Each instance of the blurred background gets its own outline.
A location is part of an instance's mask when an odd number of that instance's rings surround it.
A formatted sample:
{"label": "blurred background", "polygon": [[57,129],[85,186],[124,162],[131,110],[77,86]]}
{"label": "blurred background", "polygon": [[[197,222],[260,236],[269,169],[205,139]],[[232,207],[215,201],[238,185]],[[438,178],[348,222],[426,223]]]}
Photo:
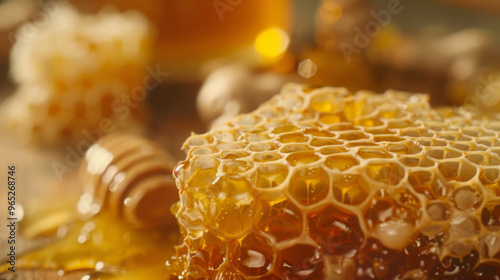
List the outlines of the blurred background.
{"label": "blurred background", "polygon": [[[134,129],[150,135],[177,153],[182,140],[173,141],[165,138],[169,131],[179,131],[178,139],[184,139],[190,131],[202,132],[213,125],[242,112],[248,112],[277,92],[283,83],[293,82],[346,87],[353,91],[364,89],[382,92],[389,88],[413,92],[430,93],[434,105],[465,105],[474,110],[497,110],[494,89],[499,82],[500,3],[484,0],[474,2],[455,0],[429,1],[357,1],[334,0],[295,1],[289,0],[263,1],[228,0],[198,1],[143,1],[140,5],[135,1],[67,1],[2,0],[0,4],[0,101],[17,94],[26,96],[6,103],[17,110],[1,108],[10,112],[3,119],[18,118],[29,110],[15,103],[30,103],[29,92],[42,91],[49,97],[53,91],[60,91],[59,97],[70,94],[67,89],[87,82],[87,86],[80,90],[81,98],[89,110],[97,109],[85,102],[95,86],[112,80],[125,85],[121,91],[132,91],[148,73],[147,66],[165,75],[155,88],[146,89],[148,96],[135,112]],[[45,116],[33,115],[20,120],[7,122],[7,132],[18,138],[15,142],[27,142],[56,148],[82,139],[81,130],[98,127],[98,120],[88,121],[85,116],[51,129],[43,128],[34,120]],[[122,50],[114,59],[126,62],[114,64],[112,70],[100,66],[106,62],[106,50],[92,58],[96,64],[88,68],[88,50],[82,50],[83,43],[97,46],[136,39],[147,41],[139,51]],[[134,38],[133,29],[105,19],[107,13],[138,11],[147,23],[122,18],[131,25],[146,25],[142,33]],[[36,110],[46,110],[57,119],[65,107],[79,102],[60,104],[57,98],[52,98],[57,107],[39,106]],[[76,14],[71,17],[60,11],[71,4]],[[113,95],[103,102],[109,107],[118,95]],[[78,42],[77,36],[86,37],[87,42]],[[107,79],[89,77],[89,72]],[[120,125],[121,129],[132,125],[128,122]],[[43,126],[52,126],[50,117]],[[81,25],[93,25],[86,31]],[[65,32],[56,26],[67,26]],[[69,112],[63,119],[73,118]],[[72,67],[73,75],[65,73]],[[113,111],[102,115],[109,118]],[[88,17],[76,23],[78,17]],[[38,67],[37,74],[29,72]],[[13,47],[21,50],[12,53]]]}
{"label": "blurred background", "polygon": [[[177,160],[183,160],[182,143],[192,132],[200,133],[240,113],[249,112],[278,92],[283,83],[294,82],[347,88],[352,91],[369,90],[380,92],[391,89],[430,94],[433,106],[465,106],[467,110],[500,111],[500,2],[485,0],[470,1],[460,0],[413,1],[409,0],[272,0],[144,0],[139,2],[130,0],[0,0],[0,140],[1,166],[17,164],[22,187],[17,194],[26,217],[43,209],[72,208],[81,193],[77,177],[79,163],[87,148],[100,137],[118,130],[141,134],[162,146]],[[0,205],[4,205],[6,193],[1,192]],[[66,197],[65,202],[51,203],[61,197]]]}

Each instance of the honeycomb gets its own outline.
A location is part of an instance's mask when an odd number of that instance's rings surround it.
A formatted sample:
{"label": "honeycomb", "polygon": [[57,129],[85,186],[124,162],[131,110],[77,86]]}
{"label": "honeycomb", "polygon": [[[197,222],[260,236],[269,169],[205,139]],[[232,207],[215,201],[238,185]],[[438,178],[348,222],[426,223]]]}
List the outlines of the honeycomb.
{"label": "honeycomb", "polygon": [[82,163],[81,170],[81,181],[85,192],[81,197],[77,208],[83,215],[92,215],[102,211],[124,220],[136,227],[145,227],[156,228],[175,224],[175,218],[170,212],[170,208],[177,200],[177,189],[171,176],[175,163],[169,155],[153,143],[138,136],[118,133],[106,136],[89,148]]}
{"label": "honeycomb", "polygon": [[390,90],[381,95],[362,90],[354,94],[343,88],[318,88],[288,83],[280,93],[251,113],[242,115],[201,135],[193,134],[183,145],[188,157],[175,168],[174,174],[181,199],[172,209],[176,214],[183,238],[176,255],[166,263],[172,279],[479,279],[497,279],[500,272],[500,115],[482,115],[459,108],[431,108],[427,96]]}
{"label": "honeycomb", "polygon": [[135,12],[121,13],[106,11],[93,15],[80,14],[70,6],[58,5],[55,13],[41,22],[27,23],[16,32],[16,41],[11,53],[11,76],[19,89],[2,105],[2,125],[6,133],[15,136],[19,141],[46,144],[62,144],[88,138],[96,139],[101,135],[122,129],[136,131],[140,130],[143,117],[142,104],[147,90],[154,81],[151,77],[145,85],[146,67],[152,52],[151,47],[153,37],[151,28],[146,18]]}

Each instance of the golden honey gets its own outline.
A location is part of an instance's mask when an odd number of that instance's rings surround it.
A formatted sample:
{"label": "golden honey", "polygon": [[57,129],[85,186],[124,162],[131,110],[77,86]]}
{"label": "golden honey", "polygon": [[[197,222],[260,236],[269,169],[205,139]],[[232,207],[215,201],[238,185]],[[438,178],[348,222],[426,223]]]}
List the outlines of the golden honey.
{"label": "golden honey", "polygon": [[177,254],[167,266],[172,279],[494,279],[500,271],[500,234],[498,186],[499,178],[497,145],[500,128],[500,117],[494,114],[482,115],[459,108],[431,108],[426,95],[390,91],[379,95],[364,91],[353,94],[342,88],[319,88],[290,84],[283,87],[282,92],[250,114],[241,115],[226,124],[215,127],[208,133],[191,136],[183,145],[188,157],[176,169],[175,175],[181,199],[174,208],[183,236],[183,242],[177,249]]}
{"label": "golden honey", "polygon": [[[157,145],[139,136],[129,134],[115,133],[101,139],[88,149],[81,166],[80,182],[83,187],[83,193],[77,202],[67,198],[63,201],[49,201],[42,205],[38,205],[36,213],[24,219],[20,225],[20,236],[30,239],[28,245],[38,241],[45,245],[40,248],[29,246],[30,251],[21,255],[16,264],[18,270],[32,269],[47,270],[55,270],[60,275],[72,274],[76,271],[87,271],[82,280],[113,279],[129,280],[136,279],[161,279],[157,277],[166,273],[165,264],[174,254],[174,246],[178,243],[179,233],[175,218],[170,211],[171,206],[178,200],[177,189],[172,177],[172,171],[175,164],[172,158]],[[5,271],[7,267],[2,265],[0,271]],[[75,184],[78,180],[65,182]]]}
{"label": "golden honey", "polygon": [[[89,269],[88,279],[213,279],[222,280],[245,279],[497,279],[500,272],[500,234],[499,147],[500,117],[494,114],[482,115],[459,108],[430,108],[427,96],[394,91],[378,94],[365,91],[353,93],[341,88],[315,88],[288,83],[282,92],[250,114],[242,115],[201,135],[193,134],[183,145],[188,157],[173,169],[180,200],[171,208],[180,226],[157,229],[132,227],[127,219],[117,219],[113,211],[106,211],[66,226],[65,237],[48,246],[23,256],[19,265],[23,268],[45,268],[66,271]],[[118,138],[103,139],[103,147],[114,141],[124,143],[109,150],[123,160],[119,150],[137,149],[137,138],[126,144]],[[339,121],[322,122],[324,114],[337,115]],[[108,169],[113,165],[102,162]]]}
{"label": "golden honey", "polygon": [[[21,273],[27,269],[54,270],[63,275],[71,276],[73,272],[86,271],[86,275],[82,279],[86,280],[109,279],[131,280],[140,279],[165,279],[160,276],[166,274],[165,263],[175,253],[174,246],[179,240],[178,228],[174,226],[167,229],[158,230],[133,228],[126,221],[117,219],[108,213],[103,213],[88,220],[79,219],[59,225],[57,235],[51,237],[49,244],[20,256],[16,263],[16,273]],[[6,271],[7,267],[3,266],[0,271]],[[31,227],[28,223],[20,226]]]}

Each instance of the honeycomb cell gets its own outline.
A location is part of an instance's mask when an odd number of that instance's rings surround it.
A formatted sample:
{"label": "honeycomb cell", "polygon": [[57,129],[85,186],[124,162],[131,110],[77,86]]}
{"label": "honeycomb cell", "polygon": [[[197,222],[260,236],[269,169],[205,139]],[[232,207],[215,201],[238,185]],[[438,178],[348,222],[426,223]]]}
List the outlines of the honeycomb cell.
{"label": "honeycomb cell", "polygon": [[405,171],[403,167],[396,163],[369,163],[366,169],[369,178],[376,181],[385,183],[391,185],[397,185],[402,179],[405,175]]}
{"label": "honeycomb cell", "polygon": [[403,129],[401,132],[401,136],[409,137],[413,138],[417,138],[422,136],[424,134],[421,129],[409,128],[407,129]]}
{"label": "honeycomb cell", "polygon": [[440,160],[445,158],[445,150],[441,149],[431,149],[427,151],[426,155],[431,158],[435,159]]}
{"label": "honeycomb cell", "polygon": [[338,132],[336,133],[343,132],[348,132],[352,131],[357,132],[361,131],[361,129],[348,122],[344,122],[344,123],[337,124],[328,126],[328,130],[331,132]]}
{"label": "honeycomb cell", "polygon": [[317,248],[310,245],[302,244],[298,244],[279,252],[276,267],[281,278],[289,280],[298,278],[309,279],[321,279],[323,272],[323,260],[321,259]]}
{"label": "honeycomb cell", "polygon": [[215,152],[212,148],[208,147],[198,147],[194,149],[193,148],[192,154],[195,155],[209,155],[214,153]]}
{"label": "honeycomb cell", "polygon": [[353,260],[349,258],[345,258],[341,256],[326,256],[324,262],[324,275],[326,279],[338,280],[345,279],[353,279],[355,276],[356,266]]}
{"label": "honeycomb cell", "polygon": [[285,199],[286,200],[281,201],[261,202],[256,210],[256,214],[254,216],[255,225],[260,231],[264,233],[275,241],[279,242],[298,236],[302,231],[303,227],[302,212],[300,208],[296,206],[290,201]]}
{"label": "honeycomb cell", "polygon": [[296,152],[298,153],[294,153],[287,156],[286,161],[292,166],[303,165],[312,163],[316,162],[322,158],[317,154],[313,152]]}
{"label": "honeycomb cell", "polygon": [[287,133],[296,132],[301,130],[300,128],[294,125],[288,124],[284,124],[286,125],[274,127],[271,131],[272,134],[274,135],[278,135]]}
{"label": "honeycomb cell", "polygon": [[494,168],[481,168],[479,178],[482,184],[486,185],[491,184],[493,184],[498,181],[500,175],[500,171],[498,169]]}
{"label": "honeycomb cell", "polygon": [[500,149],[491,149],[491,152],[497,155],[498,156],[500,156]]}
{"label": "honeycomb cell", "polygon": [[482,165],[482,164],[484,160],[484,156],[482,154],[478,154],[472,153],[474,154],[470,154],[466,155],[466,159],[473,163],[477,165]]}
{"label": "honeycomb cell", "polygon": [[456,149],[459,150],[463,151],[467,151],[471,150],[471,148],[469,144],[463,143],[456,143],[451,146],[451,147]]}
{"label": "honeycomb cell", "polygon": [[287,189],[290,195],[300,203],[304,205],[309,205],[314,204],[326,198],[330,188],[330,178],[328,174],[324,169],[315,167],[317,168],[311,167],[313,168],[303,168],[296,170],[292,177],[290,181]]}
{"label": "honeycomb cell", "polygon": [[[245,204],[239,206],[235,203],[223,200],[220,204],[220,212],[214,222],[214,229],[221,238],[235,238],[240,237],[251,229],[252,205]],[[204,215],[201,212],[200,215]]]}
{"label": "honeycomb cell", "polygon": [[229,131],[217,131],[219,132],[214,132],[213,135],[214,139],[218,141],[219,142],[234,142],[236,138],[235,134]]}
{"label": "honeycomb cell", "polygon": [[255,173],[252,177],[255,187],[261,189],[267,189],[274,188],[280,186],[284,182],[287,177],[288,173],[288,168],[280,163],[270,164],[269,163],[265,165],[260,165]]}
{"label": "honeycomb cell", "polygon": [[[410,208],[418,212],[420,208],[421,210],[421,205],[420,201],[417,196],[416,196],[409,190],[405,188],[398,188],[394,190],[392,190],[391,196],[397,204],[406,208]],[[408,213],[404,213],[404,215],[408,216],[409,214]],[[408,218],[414,218],[412,217],[405,217]]]}
{"label": "honeycomb cell", "polygon": [[[378,127],[384,125],[384,122],[377,118],[364,118],[362,119],[354,122],[354,123],[361,126],[370,128],[371,127]],[[390,125],[389,126],[390,128]]]}
{"label": "honeycomb cell", "polygon": [[310,145],[316,147],[320,147],[334,145],[341,145],[342,143],[342,142],[335,139],[329,138],[319,138],[315,137],[311,140]]}
{"label": "honeycomb cell", "polygon": [[[215,168],[217,168],[218,163],[214,161],[209,157],[204,157],[194,162],[196,163],[189,166],[189,170],[182,172],[191,179],[188,182],[185,186],[185,188],[194,191],[198,191],[203,190],[209,188],[212,184],[216,177],[217,172]],[[195,176],[200,174],[204,176]]]}
{"label": "honeycomb cell", "polygon": [[363,234],[361,230],[357,216],[351,213],[347,213],[341,209],[337,208],[332,205],[328,205],[320,209],[309,212],[308,217],[309,234],[323,249],[329,255],[343,255],[353,251],[359,250],[364,238]]}
{"label": "honeycomb cell", "polygon": [[434,167],[436,165],[436,161],[431,159],[427,157],[423,157],[425,158],[421,158],[419,165],[421,167]]}
{"label": "honeycomb cell", "polygon": [[299,132],[295,133],[291,133],[281,134],[276,137],[276,140],[282,143],[298,143],[307,142],[309,139],[309,137],[304,135],[303,132]]}
{"label": "honeycomb cell", "polygon": [[331,169],[337,170],[339,171],[343,171],[348,169],[359,164],[359,161],[353,157],[349,155],[332,155],[334,156],[329,156],[325,161],[325,166]]}
{"label": "honeycomb cell", "polygon": [[279,151],[282,153],[286,153],[287,154],[304,151],[308,151],[312,150],[308,145],[302,144],[290,144],[286,145],[283,145],[280,149]]}
{"label": "honeycomb cell", "polygon": [[334,175],[332,181],[332,191],[335,199],[340,202],[346,204],[356,205],[360,204],[366,200],[370,192],[370,186],[368,182],[362,177],[357,174],[344,174],[342,175]]}
{"label": "honeycomb cell", "polygon": [[192,263],[196,264],[199,268],[199,270],[204,272],[204,274],[208,274],[210,278],[215,278],[217,271],[222,264],[226,249],[220,241],[220,239],[210,232],[207,232],[203,234],[202,238],[191,240],[189,241],[196,244],[189,244],[188,246],[191,248],[198,248],[197,252],[192,257]]}
{"label": "honeycomb cell", "polygon": [[381,200],[383,199],[377,198],[372,200],[372,202],[365,213],[365,220],[369,227],[373,228],[377,224],[386,222],[395,215],[394,205],[391,200],[387,199]]}
{"label": "honeycomb cell", "polygon": [[357,154],[362,158],[364,159],[377,158],[391,158],[392,156],[387,152],[383,150],[371,149],[364,148],[360,148]]}
{"label": "honeycomb cell", "polygon": [[258,152],[268,151],[275,150],[277,149],[277,145],[275,143],[270,141],[271,142],[260,142],[250,143],[247,148],[248,148],[249,151]]}
{"label": "honeycomb cell", "polygon": [[199,206],[204,204],[198,203],[200,199],[200,195],[195,195],[190,191],[184,191],[180,196],[180,201],[185,205],[181,205],[178,209],[176,216],[181,218],[180,225],[185,227],[187,232],[189,236],[199,236],[203,229],[203,225],[204,219],[209,219],[209,217],[204,217],[203,212],[204,207]]}
{"label": "honeycomb cell", "polygon": [[372,106],[367,103],[365,97],[361,95],[357,100],[347,100],[342,111],[345,117],[350,121],[352,121],[358,119],[362,116],[366,114],[367,110],[368,112],[373,111]]}
{"label": "honeycomb cell", "polygon": [[445,158],[448,159],[450,159],[459,158],[463,156],[463,153],[454,149],[446,149],[446,154]]}
{"label": "honeycomb cell", "polygon": [[229,176],[219,177],[213,182],[211,189],[217,194],[217,198],[221,199],[225,201],[231,201],[238,205],[246,205],[250,204],[253,200],[253,192],[251,183],[245,178],[240,176]]}
{"label": "honeycomb cell", "polygon": [[325,125],[329,125],[339,123],[345,122],[346,120],[344,116],[343,115],[338,113],[339,114],[322,114],[318,119],[319,122]]}
{"label": "honeycomb cell", "polygon": [[467,215],[463,214],[459,214],[451,219],[450,224],[450,232],[459,236],[468,237],[474,236],[479,230],[479,224],[477,220],[472,216]]}
{"label": "honeycomb cell", "polygon": [[419,165],[420,161],[421,160],[417,157],[403,157],[398,160],[405,166],[410,167],[415,167]]}
{"label": "honeycomb cell", "polygon": [[222,167],[222,171],[226,174],[237,174],[245,172],[253,168],[253,163],[245,160],[236,160],[232,159],[234,160],[229,160],[225,162],[223,162]]}
{"label": "honeycomb cell", "polygon": [[443,221],[448,219],[450,214],[450,212],[446,204],[442,202],[438,201],[439,202],[433,202],[428,204],[426,210],[427,213],[430,218],[435,221]]}
{"label": "honeycomb cell", "polygon": [[324,155],[327,155],[341,153],[346,152],[346,148],[345,148],[341,146],[324,146],[319,149],[319,152]]}
{"label": "honeycomb cell", "polygon": [[452,200],[456,208],[465,211],[472,211],[476,210],[479,205],[481,201],[481,195],[479,194],[469,186],[466,186],[455,189],[452,195]]}
{"label": "honeycomb cell", "polygon": [[260,162],[269,162],[278,160],[282,157],[279,154],[271,152],[267,152],[269,153],[257,153],[252,156],[253,160],[253,161]]}
{"label": "honeycomb cell", "polygon": [[342,100],[337,100],[339,99],[334,96],[333,96],[328,92],[322,92],[315,94],[311,99],[311,104],[310,102],[311,109],[317,112],[322,113],[331,113],[340,109],[343,107]]}
{"label": "honeycomb cell", "polygon": [[[484,165],[491,166],[496,166],[500,165],[500,159],[490,154],[485,156]],[[500,145],[500,142],[499,143]]]}
{"label": "honeycomb cell", "polygon": [[242,115],[236,116],[234,120],[232,120],[232,123],[238,126],[243,127],[251,127],[256,125],[263,121],[263,119],[262,117],[258,115],[254,115],[246,114],[247,115]]}
{"label": "honeycomb cell", "polygon": [[399,143],[395,144],[391,144],[387,145],[387,148],[389,152],[399,154],[408,154],[408,148],[406,144],[404,143]]}
{"label": "honeycomb cell", "polygon": [[499,258],[500,256],[500,236],[498,232],[493,232],[495,233],[490,233],[487,235],[483,236],[479,242],[479,250],[480,254],[488,258]]}
{"label": "honeycomb cell", "polygon": [[347,140],[349,141],[366,139],[370,138],[368,135],[362,132],[342,132],[344,133],[339,133],[339,134],[338,138],[342,140]]}
{"label": "honeycomb cell", "polygon": [[474,245],[464,240],[456,239],[456,241],[451,242],[448,246],[450,250],[450,255],[461,258],[465,256],[469,255],[474,247]]}
{"label": "honeycomb cell", "polygon": [[230,150],[228,151],[235,150],[241,150],[245,145],[246,147],[246,143],[221,143],[216,146],[218,150],[223,151],[225,151]]}
{"label": "honeycomb cell", "polygon": [[187,145],[190,147],[202,146],[206,145],[210,142],[212,141],[211,137],[206,137],[202,135],[195,135],[197,136],[193,136],[184,144]]}
{"label": "honeycomb cell", "polygon": [[469,181],[470,180],[474,177],[475,177],[478,171],[477,167],[475,165],[465,161],[463,162],[462,162],[458,176],[458,179],[463,182]]}
{"label": "honeycomb cell", "polygon": [[320,137],[324,138],[329,139],[335,136],[335,134],[329,132],[329,131],[321,129],[311,128],[306,128],[304,131],[305,134],[312,136]]}
{"label": "honeycomb cell", "polygon": [[403,191],[384,197],[385,192],[380,192],[375,196],[367,207],[364,213],[365,220],[368,226],[373,229],[374,233],[382,244],[389,248],[399,250],[403,249],[411,240],[414,234],[414,228],[417,223],[418,225],[419,217],[418,209],[420,209],[420,203],[411,195]]}
{"label": "honeycomb cell", "polygon": [[265,275],[272,268],[274,257],[273,258],[274,253],[272,248],[268,245],[266,240],[262,237],[251,233],[245,237],[240,241],[234,241],[234,252],[231,253],[232,257],[230,262],[248,277]]}
{"label": "honeycomb cell", "polygon": [[494,203],[490,203],[485,206],[482,211],[481,218],[483,226],[489,230],[493,231],[497,231],[500,230],[500,201],[498,201]]}
{"label": "honeycomb cell", "polygon": [[424,139],[426,138],[419,140],[416,142],[421,146],[427,147],[431,147],[432,145],[432,141],[429,139]]}
{"label": "honeycomb cell", "polygon": [[362,141],[353,141],[351,142],[347,141],[345,145],[345,147],[349,148],[364,147],[374,147],[378,145],[370,141],[364,141],[360,140]]}
{"label": "honeycomb cell", "polygon": [[444,162],[438,163],[438,167],[441,172],[446,179],[449,180],[457,179],[460,169],[460,163],[456,161],[448,161]]}
{"label": "honeycomb cell", "polygon": [[244,158],[248,157],[250,154],[244,150],[230,150],[228,151],[220,151],[221,159],[226,160],[232,160]]}

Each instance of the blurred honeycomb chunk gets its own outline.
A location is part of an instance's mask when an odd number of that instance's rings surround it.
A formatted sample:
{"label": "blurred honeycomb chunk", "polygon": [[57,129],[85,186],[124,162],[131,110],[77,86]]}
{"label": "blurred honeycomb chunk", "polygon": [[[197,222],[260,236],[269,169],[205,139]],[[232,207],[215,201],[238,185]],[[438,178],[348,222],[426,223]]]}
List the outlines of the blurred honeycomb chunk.
{"label": "blurred honeycomb chunk", "polygon": [[178,254],[168,267],[174,279],[351,279],[355,274],[357,279],[469,279],[498,274],[500,265],[498,235],[500,229],[498,155],[500,114],[482,115],[459,108],[431,108],[426,95],[392,91],[380,94],[364,91],[352,93],[342,88],[319,88],[288,83],[280,93],[251,113],[239,116],[205,134],[191,136],[183,145],[188,157],[174,171],[181,199],[174,208],[185,240],[178,248]]}
{"label": "blurred honeycomb chunk", "polygon": [[60,144],[82,139],[89,133],[95,141],[98,136],[122,129],[139,130],[141,122],[144,118],[141,108],[147,93],[156,82],[150,76],[147,81],[147,66],[151,53],[152,31],[147,19],[135,12],[120,13],[107,11],[92,15],[81,15],[70,6],[54,3],[56,12],[42,22],[27,23],[20,27],[16,34],[16,42],[11,52],[11,75],[18,88],[15,94],[3,104],[2,115],[7,132],[16,136],[19,141],[46,144]]}

